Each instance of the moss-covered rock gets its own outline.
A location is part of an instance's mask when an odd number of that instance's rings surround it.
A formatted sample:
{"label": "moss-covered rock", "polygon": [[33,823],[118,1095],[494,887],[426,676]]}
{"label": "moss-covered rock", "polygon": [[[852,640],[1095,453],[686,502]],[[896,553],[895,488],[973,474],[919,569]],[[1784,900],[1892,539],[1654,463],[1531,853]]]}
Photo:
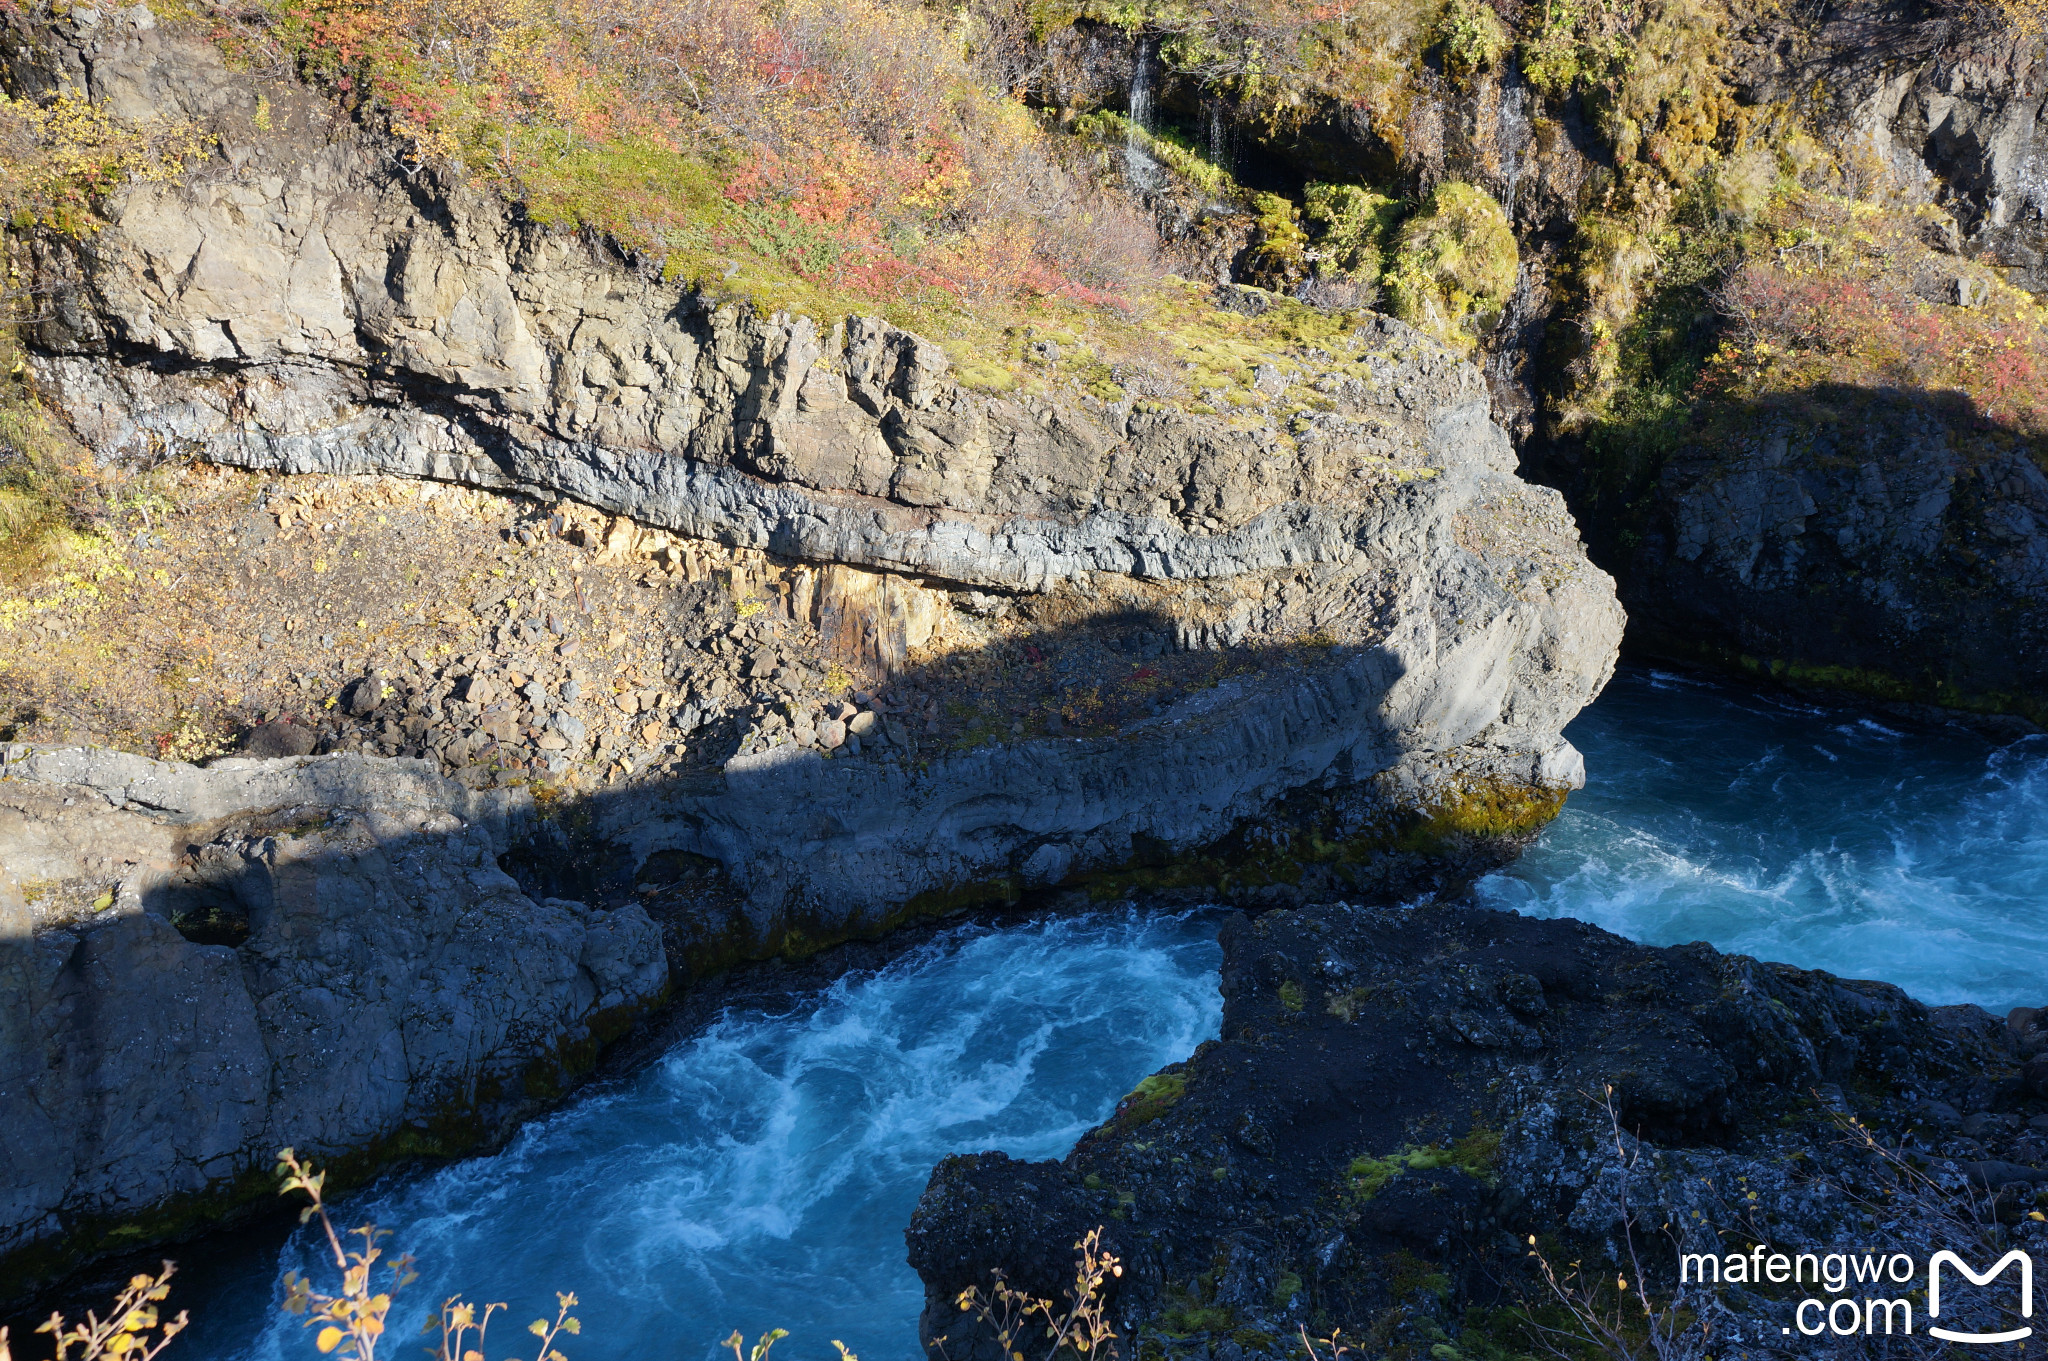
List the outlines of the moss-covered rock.
{"label": "moss-covered rock", "polygon": [[1470,353],[1497,321],[1515,285],[1520,249],[1502,206],[1481,188],[1456,182],[1440,186],[1401,228],[1385,279],[1395,314],[1461,353]]}

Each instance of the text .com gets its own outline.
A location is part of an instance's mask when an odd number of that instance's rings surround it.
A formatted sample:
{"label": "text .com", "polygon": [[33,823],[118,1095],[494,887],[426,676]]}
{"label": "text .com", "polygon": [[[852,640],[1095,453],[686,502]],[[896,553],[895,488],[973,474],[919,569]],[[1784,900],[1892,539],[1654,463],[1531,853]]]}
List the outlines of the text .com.
{"label": "text .com", "polygon": [[[1944,1288],[1953,1307],[1958,1286],[1990,1287],[2007,1293],[2017,1318],[2032,1318],[2033,1262],[2026,1252],[2014,1249],[1981,1269],[1952,1251],[1935,1252],[1923,1265],[1909,1254],[1837,1253],[1784,1254],[1759,1245],[1746,1254],[1680,1254],[1680,1284],[1814,1285],[1831,1298],[1807,1297],[1794,1306],[1794,1322],[1781,1331],[1810,1337],[1916,1333],[1916,1321],[1927,1335],[1954,1343],[1990,1345],[2021,1340],[2033,1335],[2031,1325],[1992,1331],[1970,1331],[1941,1325]],[[1915,1301],[1908,1297],[1915,1288],[1924,1288],[1925,1318],[1916,1319]]]}

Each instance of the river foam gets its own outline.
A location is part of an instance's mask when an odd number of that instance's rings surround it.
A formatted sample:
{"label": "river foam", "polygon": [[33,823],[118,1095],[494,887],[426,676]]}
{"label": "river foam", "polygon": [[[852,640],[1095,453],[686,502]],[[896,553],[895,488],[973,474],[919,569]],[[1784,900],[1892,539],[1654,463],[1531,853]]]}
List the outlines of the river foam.
{"label": "river foam", "polygon": [[[1141,1078],[1218,1034],[1221,1018],[1214,916],[1118,913],[951,932],[872,974],[849,975],[781,1015],[731,1013],[631,1078],[596,1089],[523,1131],[503,1152],[404,1177],[349,1202],[337,1221],[373,1220],[417,1258],[421,1279],[407,1290],[394,1333],[407,1347],[429,1304],[452,1294],[510,1303],[504,1334],[553,1309],[554,1291],[575,1291],[585,1331],[567,1350],[577,1360],[710,1356],[729,1331],[791,1330],[777,1354],[804,1361],[830,1356],[834,1337],[873,1361],[913,1354],[922,1287],[905,1263],[904,1226],[935,1162],[954,1152],[1000,1149],[1020,1158],[1059,1158]],[[236,1345],[245,1358],[309,1355],[298,1321],[270,1313],[251,1320],[261,1335]],[[276,1274],[313,1263],[303,1236],[248,1290],[272,1299]]]}
{"label": "river foam", "polygon": [[1476,886],[1478,901],[1535,915],[1576,917],[1650,944],[1705,940],[1723,950],[1895,983],[1927,1003],[1975,1002],[1998,1011],[2048,998],[2048,737],[1996,743],[1959,726],[1916,724],[1653,670],[1626,668],[1566,734],[1585,753],[1589,782],[1520,862]]}

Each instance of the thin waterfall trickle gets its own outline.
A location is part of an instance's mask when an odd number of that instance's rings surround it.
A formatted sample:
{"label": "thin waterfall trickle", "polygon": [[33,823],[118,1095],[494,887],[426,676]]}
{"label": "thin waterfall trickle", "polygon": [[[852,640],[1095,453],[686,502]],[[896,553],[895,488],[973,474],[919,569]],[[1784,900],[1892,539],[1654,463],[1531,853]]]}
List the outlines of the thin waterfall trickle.
{"label": "thin waterfall trickle", "polygon": [[1500,93],[1496,141],[1505,189],[1503,205],[1509,220],[1513,221],[1519,181],[1523,173],[1525,156],[1533,135],[1533,126],[1527,111],[1527,89],[1518,81],[1509,81]]}
{"label": "thin waterfall trickle", "polygon": [[1130,122],[1134,128],[1149,131],[1152,113],[1152,97],[1149,74],[1149,57],[1146,39],[1139,39],[1134,47],[1133,64],[1128,98]]}
{"label": "thin waterfall trickle", "polygon": [[1219,101],[1208,104],[1207,135],[1207,153],[1211,162],[1227,172],[1234,171],[1234,158],[1223,115],[1223,106]]}
{"label": "thin waterfall trickle", "polygon": [[1128,94],[1128,115],[1125,160],[1127,182],[1134,192],[1144,194],[1155,192],[1165,185],[1165,170],[1146,149],[1153,116],[1153,96],[1150,72],[1150,44],[1142,37],[1134,45],[1131,79]]}

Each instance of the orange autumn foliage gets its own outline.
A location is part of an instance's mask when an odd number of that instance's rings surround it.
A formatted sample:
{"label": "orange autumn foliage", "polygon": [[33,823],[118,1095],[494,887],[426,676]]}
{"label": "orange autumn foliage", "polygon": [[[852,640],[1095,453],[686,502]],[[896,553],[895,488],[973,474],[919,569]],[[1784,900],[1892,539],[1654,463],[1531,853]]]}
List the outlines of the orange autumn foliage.
{"label": "orange autumn foliage", "polygon": [[922,10],[860,0],[432,0],[267,0],[261,22],[224,36],[290,51],[306,74],[381,114],[409,147],[411,164],[442,164],[494,180],[544,219],[600,229],[687,274],[775,274],[854,298],[916,297],[954,306],[1041,294],[1106,306],[1152,272],[1151,233],[1128,208],[1056,162],[1046,135],[1026,112],[991,88],[944,24]]}

